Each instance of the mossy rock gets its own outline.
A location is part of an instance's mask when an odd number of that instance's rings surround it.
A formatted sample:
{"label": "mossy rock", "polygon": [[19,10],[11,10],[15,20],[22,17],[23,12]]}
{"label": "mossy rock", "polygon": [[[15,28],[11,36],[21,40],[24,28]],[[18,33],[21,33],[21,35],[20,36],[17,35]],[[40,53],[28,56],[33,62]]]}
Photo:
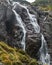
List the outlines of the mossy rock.
{"label": "mossy rock", "polygon": [[19,49],[18,52],[24,55],[26,54],[23,50]]}
{"label": "mossy rock", "polygon": [[0,42],[0,63],[2,63],[4,65],[38,65],[36,59],[32,59],[27,53],[20,49],[14,48],[13,48],[9,46],[5,43],[4,42]]}
{"label": "mossy rock", "polygon": [[12,65],[23,65],[22,62],[13,62]]}
{"label": "mossy rock", "polygon": [[35,59],[32,59],[30,63],[28,64],[31,65],[38,65],[38,64]]}

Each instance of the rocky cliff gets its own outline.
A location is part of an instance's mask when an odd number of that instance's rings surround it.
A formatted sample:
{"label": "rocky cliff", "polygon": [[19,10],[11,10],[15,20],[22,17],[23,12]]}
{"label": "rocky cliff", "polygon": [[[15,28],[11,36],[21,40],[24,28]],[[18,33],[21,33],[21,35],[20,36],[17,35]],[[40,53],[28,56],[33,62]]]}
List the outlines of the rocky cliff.
{"label": "rocky cliff", "polygon": [[[23,33],[22,28],[18,25],[14,12],[12,10],[13,6],[9,5],[7,1],[5,0],[2,1],[0,0],[0,41],[6,42],[8,45],[14,48],[14,47],[19,48],[23,49],[22,48],[21,41],[24,34]],[[35,31],[33,27],[30,23],[30,20],[26,10],[18,5],[15,7],[16,12],[21,16],[21,17],[25,26],[26,32],[26,41],[25,39],[26,45],[26,52],[32,57],[38,59],[38,52],[41,45],[41,37],[40,33],[35,33]],[[35,15],[39,25],[40,25],[41,31],[41,33],[43,33],[48,44],[49,52],[51,55],[52,58],[52,12],[50,15],[50,12],[45,12],[40,10],[36,7],[34,6],[28,5],[28,8],[30,13]],[[17,27],[16,25],[17,23]],[[17,34],[16,32],[17,30]]]}
{"label": "rocky cliff", "polygon": [[[52,45],[52,11],[47,12],[45,11],[40,10],[39,7],[37,7],[33,6],[32,9],[33,7],[34,11],[35,9],[38,14],[38,20],[41,30],[41,31],[44,35],[47,42],[50,55],[51,61],[51,65],[52,65],[52,47],[51,49]],[[50,15],[50,13],[51,13],[51,14]]]}

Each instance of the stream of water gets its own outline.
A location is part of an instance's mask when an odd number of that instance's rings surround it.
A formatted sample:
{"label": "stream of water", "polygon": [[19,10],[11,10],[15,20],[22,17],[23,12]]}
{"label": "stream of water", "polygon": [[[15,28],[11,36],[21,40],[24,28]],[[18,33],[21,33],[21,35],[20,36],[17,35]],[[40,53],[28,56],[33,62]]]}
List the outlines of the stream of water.
{"label": "stream of water", "polygon": [[23,30],[24,35],[22,40],[21,42],[24,52],[25,50],[25,43],[26,31],[22,20],[19,14],[18,15],[14,9],[13,10],[13,11],[16,17],[17,21],[19,24],[19,25]]}
{"label": "stream of water", "polygon": [[48,54],[48,50],[47,43],[42,33],[41,35],[41,44],[42,42],[40,49],[39,48],[40,56],[40,60],[42,63],[42,65],[50,65],[50,55]]}

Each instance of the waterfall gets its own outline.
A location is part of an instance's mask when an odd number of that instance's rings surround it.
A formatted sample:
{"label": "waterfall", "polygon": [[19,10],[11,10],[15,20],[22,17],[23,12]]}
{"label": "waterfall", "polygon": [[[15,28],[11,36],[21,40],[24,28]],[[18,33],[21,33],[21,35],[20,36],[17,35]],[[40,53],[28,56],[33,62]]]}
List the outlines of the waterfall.
{"label": "waterfall", "polygon": [[33,26],[36,33],[40,33],[40,27],[37,22],[37,20],[35,16],[35,15],[29,13],[29,9],[28,11],[27,6],[24,6],[17,2],[15,2],[14,1],[13,6],[16,4],[17,4],[23,8],[26,9],[27,12],[29,16],[30,22]]}
{"label": "waterfall", "polygon": [[29,16],[30,22],[33,26],[36,33],[40,33],[40,27],[37,22],[37,20],[35,16],[35,15],[29,13],[29,9],[28,11],[27,7],[24,8],[26,9]]}
{"label": "waterfall", "polygon": [[[39,51],[40,60],[42,63],[42,65],[50,65],[50,55],[48,53],[48,48],[47,43],[45,39],[43,34],[41,32],[41,43],[42,43],[40,48]],[[46,16],[44,19],[45,22],[46,18]]]}
{"label": "waterfall", "polygon": [[25,42],[26,32],[23,21],[22,20],[19,14],[17,14],[17,13],[13,8],[13,11],[16,17],[17,21],[19,24],[19,25],[23,30],[24,35],[22,40],[21,42],[24,52],[25,50]]}
{"label": "waterfall", "polygon": [[32,24],[36,33],[40,33],[40,27],[37,23],[37,18],[36,20],[35,15],[29,14],[31,24]]}
{"label": "waterfall", "polygon": [[42,61],[42,65],[50,65],[50,55],[48,54],[48,50],[46,40],[44,38],[43,34],[41,34],[41,41],[42,43],[39,51],[40,53],[40,61]]}
{"label": "waterfall", "polygon": [[[15,7],[13,7],[13,11],[16,17],[17,21],[23,30],[24,35],[21,43],[23,46],[23,50],[25,50],[25,41],[26,31],[22,20],[19,14],[16,14],[18,13],[14,10],[16,5],[17,4],[23,8],[26,9],[27,12],[30,20],[30,22],[34,28],[34,29],[36,33],[40,33],[40,27],[37,22],[37,20],[35,16],[35,15],[29,13],[29,11],[27,7],[28,6],[24,6],[17,2],[13,2],[13,4],[11,4]],[[42,65],[50,65],[50,55],[48,54],[48,50],[46,41],[43,34],[41,32],[41,46],[39,50],[40,56],[40,60],[42,63]],[[46,19],[45,17],[44,21]]]}

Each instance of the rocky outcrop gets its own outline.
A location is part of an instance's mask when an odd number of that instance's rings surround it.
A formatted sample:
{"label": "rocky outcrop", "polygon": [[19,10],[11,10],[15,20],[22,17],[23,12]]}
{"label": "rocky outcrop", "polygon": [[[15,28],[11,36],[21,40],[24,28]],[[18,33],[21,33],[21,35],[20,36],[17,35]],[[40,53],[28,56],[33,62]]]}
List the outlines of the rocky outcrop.
{"label": "rocky outcrop", "polygon": [[51,57],[51,65],[52,65],[52,47],[51,49],[52,45],[52,19],[51,10],[50,12],[46,12],[39,10],[38,10],[35,8],[32,9],[36,9],[37,12],[39,17],[38,16],[38,20],[41,30],[42,34],[43,33],[48,45],[48,50]]}
{"label": "rocky outcrop", "polygon": [[[37,56],[36,56],[38,52],[41,45],[41,41],[40,38],[41,40],[40,36],[41,38],[40,34],[35,33],[35,31],[31,23],[30,24],[30,19],[28,13],[26,9],[18,5],[16,5],[15,9],[17,13],[21,16],[22,19],[24,24],[25,24],[26,32],[26,51],[30,56],[34,58],[35,56],[37,59]],[[36,15],[37,18],[37,13],[33,10],[32,9],[29,5],[29,12],[32,14]],[[30,50],[31,50],[31,51],[30,52]],[[36,50],[36,51],[35,52],[35,50]]]}
{"label": "rocky outcrop", "polygon": [[[22,48],[21,42],[24,34],[23,35],[23,30],[22,29],[19,25],[16,19],[15,15],[12,10],[10,6],[9,8],[9,5],[7,6],[0,4],[1,5],[0,8],[0,14],[1,12],[0,16],[1,14],[0,21],[1,25],[0,26],[1,30],[0,28],[0,40],[5,42],[9,45],[13,47]],[[26,32],[26,50],[28,54],[32,57],[36,57],[37,53],[39,50],[41,43],[40,45],[41,40],[40,39],[40,35],[35,33],[35,31],[31,23],[30,24],[30,20],[27,12],[26,9],[23,8],[18,5],[17,5],[15,9],[18,14],[20,15],[25,26]],[[30,8],[29,7],[30,13],[31,13],[35,14],[37,17],[37,13],[35,12]],[[34,50],[32,51],[30,53],[30,50]],[[35,52],[33,51],[36,50]],[[31,54],[34,53],[33,55]],[[32,47],[31,48],[31,46],[32,46]]]}
{"label": "rocky outcrop", "polygon": [[0,20],[0,40],[5,40],[5,38],[7,35],[5,23],[6,19],[6,13],[7,7],[4,6],[0,4],[0,17],[1,15]]}
{"label": "rocky outcrop", "polygon": [[[42,33],[43,33],[48,45],[48,50],[51,57],[51,65],[52,65],[52,47],[51,49],[52,45],[52,40],[51,42],[52,38],[52,18],[50,17],[49,16],[49,15],[46,16],[46,20],[44,22],[42,17],[40,20],[40,24]],[[45,17],[44,18],[45,20]]]}
{"label": "rocky outcrop", "polygon": [[[0,41],[4,41],[5,42],[9,45],[13,47],[20,48],[22,48],[21,42],[24,34],[23,35],[23,30],[22,29],[19,25],[16,19],[14,12],[12,11],[12,7],[9,5],[6,6],[5,4],[7,3],[3,4],[0,4]],[[30,56],[34,58],[35,56],[36,60],[38,58],[38,54],[37,56],[40,47],[41,45],[41,37],[40,33],[35,33],[35,31],[31,23],[30,24],[30,20],[26,9],[18,5],[16,5],[15,10],[20,16],[24,24],[24,26],[26,30],[26,38],[25,42],[26,44],[26,51]],[[41,33],[43,33],[47,42],[48,42],[48,44],[49,50],[51,48],[51,49],[52,50],[51,45],[52,45],[51,43],[52,43],[51,39],[52,41],[52,22],[51,24],[52,20],[51,16],[52,17],[50,14],[51,13],[44,12],[39,10],[35,8],[30,5],[28,7],[30,13],[35,15],[37,20],[38,20],[38,24],[39,24],[41,29]],[[50,52],[52,56],[52,54],[50,50]]]}
{"label": "rocky outcrop", "polygon": [[[22,28],[21,27],[19,27],[18,23],[17,24],[16,18],[11,8],[9,5],[7,6],[5,4],[6,4],[6,2],[4,1],[1,2],[1,4],[0,4],[0,15],[1,17],[0,17],[0,41],[3,41],[9,44],[8,45],[12,46],[13,47],[15,46],[15,47],[18,47],[21,48],[21,41],[23,36]],[[16,31],[18,31],[18,33],[16,34]],[[2,4],[2,2],[5,3],[5,4]],[[9,4],[7,3],[7,4]],[[17,26],[16,25],[17,25]],[[11,42],[11,43],[10,43]]]}

